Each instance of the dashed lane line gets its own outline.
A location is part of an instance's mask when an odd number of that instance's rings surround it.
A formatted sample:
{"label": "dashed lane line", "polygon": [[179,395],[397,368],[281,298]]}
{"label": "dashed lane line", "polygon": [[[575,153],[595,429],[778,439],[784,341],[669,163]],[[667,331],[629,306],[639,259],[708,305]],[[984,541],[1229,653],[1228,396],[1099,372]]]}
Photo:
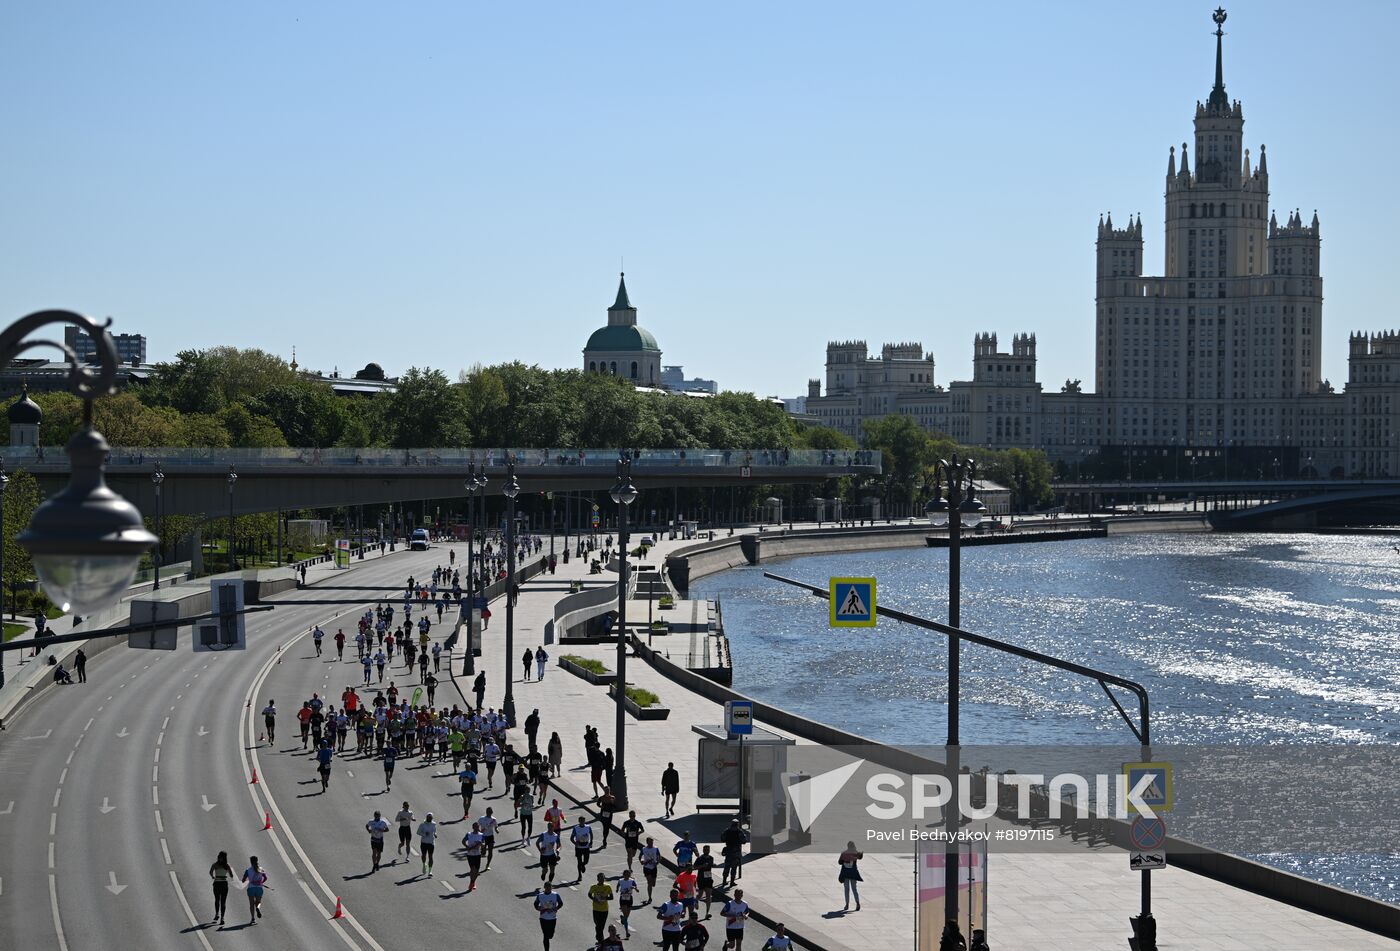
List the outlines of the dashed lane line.
{"label": "dashed lane line", "polygon": [[52,919],[56,934],[59,951],[69,951],[59,912],[56,883],[56,876],[50,872],[48,878]]}
{"label": "dashed lane line", "polygon": [[168,865],[173,865],[167,841],[163,836],[159,841],[165,862]]}
{"label": "dashed lane line", "polygon": [[496,934],[503,934],[503,930],[498,927],[490,920],[485,920],[485,924]]}
{"label": "dashed lane line", "polygon": [[197,937],[205,951],[213,951],[212,946],[203,932],[202,924],[196,918],[180,884],[178,877],[174,869],[169,870],[170,880],[190,924],[193,932]]}
{"label": "dashed lane line", "polygon": [[164,829],[162,815],[160,809],[154,810],[156,830],[159,834],[163,834],[165,830]]}

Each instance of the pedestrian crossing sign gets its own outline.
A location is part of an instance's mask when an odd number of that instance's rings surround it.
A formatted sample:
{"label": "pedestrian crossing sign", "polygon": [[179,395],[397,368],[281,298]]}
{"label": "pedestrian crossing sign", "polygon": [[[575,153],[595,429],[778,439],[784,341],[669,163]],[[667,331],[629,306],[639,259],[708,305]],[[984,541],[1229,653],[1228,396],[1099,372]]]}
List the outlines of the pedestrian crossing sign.
{"label": "pedestrian crossing sign", "polygon": [[[1171,811],[1173,803],[1173,775],[1171,762],[1136,762],[1123,764],[1125,783],[1125,794],[1141,785],[1145,788],[1139,797],[1144,805],[1151,809],[1154,814]],[[1129,810],[1135,814],[1141,813],[1136,804],[1129,800],[1126,804]]]}
{"label": "pedestrian crossing sign", "polygon": [[838,578],[832,577],[829,582],[830,627],[876,627],[876,578]]}

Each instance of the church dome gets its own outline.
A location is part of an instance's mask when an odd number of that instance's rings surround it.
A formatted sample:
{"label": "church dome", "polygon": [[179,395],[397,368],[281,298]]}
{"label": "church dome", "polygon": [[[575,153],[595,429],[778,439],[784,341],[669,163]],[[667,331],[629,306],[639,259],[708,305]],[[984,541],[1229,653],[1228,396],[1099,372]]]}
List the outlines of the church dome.
{"label": "church dome", "polygon": [[40,425],[42,417],[42,410],[28,395],[27,382],[22,387],[21,398],[9,406],[7,413],[9,422],[13,425]]}
{"label": "church dome", "polygon": [[625,352],[648,351],[661,352],[656,340],[650,332],[637,325],[609,325],[596,330],[587,341],[585,352]]}

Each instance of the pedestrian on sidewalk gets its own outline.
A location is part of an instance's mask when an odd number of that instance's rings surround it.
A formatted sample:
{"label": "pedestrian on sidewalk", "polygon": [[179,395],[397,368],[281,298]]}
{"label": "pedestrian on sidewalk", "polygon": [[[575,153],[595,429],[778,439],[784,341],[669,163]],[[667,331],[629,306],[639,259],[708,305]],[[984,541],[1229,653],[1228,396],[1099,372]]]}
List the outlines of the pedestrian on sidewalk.
{"label": "pedestrian on sidewalk", "polygon": [[87,657],[84,648],[80,647],[76,653],[74,663],[78,681],[81,684],[87,682],[86,671]]}
{"label": "pedestrian on sidewalk", "polygon": [[478,712],[483,709],[487,684],[485,670],[479,672],[473,682],[473,692],[476,698],[476,704]]}
{"label": "pedestrian on sidewalk", "polygon": [[939,951],[966,951],[967,945],[965,940],[955,919],[948,919],[940,938]]}
{"label": "pedestrian on sidewalk", "polygon": [[721,887],[736,884],[740,873],[742,856],[742,847],[746,837],[738,819],[731,819],[731,825],[721,834],[722,850],[722,856],[724,860],[721,882]]}
{"label": "pedestrian on sidewalk", "polygon": [[563,756],[562,741],[557,732],[552,732],[547,748],[549,767],[549,777],[562,776],[562,760]]}
{"label": "pedestrian on sidewalk", "polygon": [[546,882],[541,892],[536,895],[534,906],[538,913],[545,951],[549,951],[551,939],[554,935],[557,922],[557,915],[563,906],[562,896],[554,892],[551,883]]}
{"label": "pedestrian on sidewalk", "polygon": [[680,786],[680,779],[673,762],[668,762],[668,766],[663,772],[661,779],[661,789],[664,799],[665,816],[668,818],[673,817]]}
{"label": "pedestrian on sidewalk", "polygon": [[863,880],[858,868],[858,863],[863,857],[863,853],[856,849],[853,841],[848,841],[846,850],[841,853],[838,859],[839,869],[838,880],[842,883],[845,903],[842,911],[849,911],[852,896],[855,900],[855,910],[860,912],[861,908],[858,883]]}
{"label": "pedestrian on sidewalk", "polygon": [[985,932],[983,929],[974,929],[972,935],[972,942],[968,951],[990,951],[988,944],[986,943]]}
{"label": "pedestrian on sidewalk", "polygon": [[537,667],[537,680],[541,681],[544,679],[548,656],[541,644],[536,649],[534,656]]}
{"label": "pedestrian on sidewalk", "polygon": [[527,646],[522,655],[523,676],[522,677],[523,681],[527,682],[530,680],[531,664],[533,657],[533,653]]}
{"label": "pedestrian on sidewalk", "polygon": [[540,724],[539,712],[538,708],[534,708],[524,721],[523,728],[528,740],[528,751],[532,754],[537,751],[537,736]]}

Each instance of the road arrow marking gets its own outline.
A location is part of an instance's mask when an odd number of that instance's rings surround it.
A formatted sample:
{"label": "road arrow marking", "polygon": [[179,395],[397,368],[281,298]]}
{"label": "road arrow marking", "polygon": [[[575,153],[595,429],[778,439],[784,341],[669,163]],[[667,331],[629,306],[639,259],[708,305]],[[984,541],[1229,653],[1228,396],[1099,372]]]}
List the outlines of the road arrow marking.
{"label": "road arrow marking", "polygon": [[119,738],[124,738],[130,735],[130,733],[124,725],[123,728],[115,735]]}
{"label": "road arrow marking", "polygon": [[109,883],[105,888],[114,895],[120,895],[123,890],[128,886],[118,884],[116,875],[114,871],[109,871]]}
{"label": "road arrow marking", "polygon": [[201,737],[208,735],[209,731],[208,732],[204,725],[201,726],[196,734]]}
{"label": "road arrow marking", "polygon": [[41,740],[49,738],[52,733],[52,728],[39,735],[24,736],[24,740]]}
{"label": "road arrow marking", "polygon": [[110,805],[108,797],[104,797],[102,805],[98,810],[105,815],[118,808]]}
{"label": "road arrow marking", "polygon": [[201,808],[207,812],[211,810],[217,806],[217,804],[209,802],[207,795],[202,795]]}
{"label": "road arrow marking", "polygon": [[14,805],[14,801],[10,801],[4,810],[0,810],[0,815],[8,815],[12,813]]}

